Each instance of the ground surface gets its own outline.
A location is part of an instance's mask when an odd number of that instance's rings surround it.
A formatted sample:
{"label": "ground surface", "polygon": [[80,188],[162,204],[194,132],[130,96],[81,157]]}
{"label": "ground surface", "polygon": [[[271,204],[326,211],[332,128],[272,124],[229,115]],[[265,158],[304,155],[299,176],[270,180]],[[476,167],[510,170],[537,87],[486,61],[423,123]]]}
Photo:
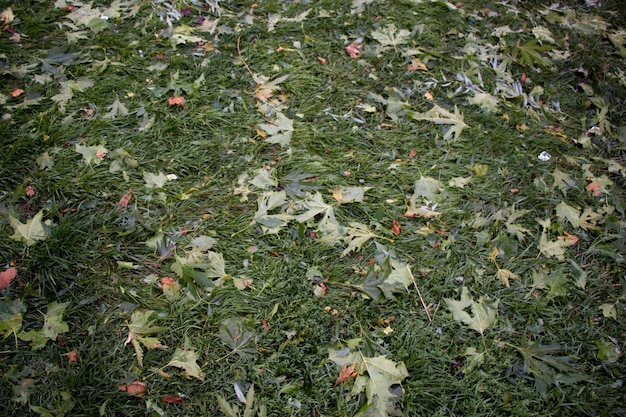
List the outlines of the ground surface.
{"label": "ground surface", "polygon": [[0,35],[0,332],[0,408],[5,416],[165,416],[490,416],[626,416],[624,392],[626,207],[624,188],[626,65],[626,34],[620,2],[467,1],[458,3],[425,0],[219,1],[56,1],[0,1],[3,31]]}

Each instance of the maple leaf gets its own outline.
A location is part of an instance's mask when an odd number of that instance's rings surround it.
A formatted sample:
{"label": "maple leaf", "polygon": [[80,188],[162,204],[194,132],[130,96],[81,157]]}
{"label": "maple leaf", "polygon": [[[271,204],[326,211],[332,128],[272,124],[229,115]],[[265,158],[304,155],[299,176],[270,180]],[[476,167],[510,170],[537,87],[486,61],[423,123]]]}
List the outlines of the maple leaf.
{"label": "maple leaf", "polygon": [[552,188],[559,188],[564,195],[566,195],[568,189],[577,189],[578,185],[578,181],[574,179],[568,174],[559,170],[560,169],[556,168],[551,175],[554,179],[554,184],[553,182]]}
{"label": "maple leaf", "polygon": [[502,281],[502,282],[508,289],[510,286],[509,280],[512,279],[517,279],[518,275],[515,274],[509,270],[505,269],[500,269],[499,267],[496,273],[496,278]]}
{"label": "maple leaf", "polygon": [[186,348],[182,349],[177,347],[172,358],[164,367],[172,366],[180,368],[185,371],[185,375],[194,377],[198,379],[203,380],[205,375],[201,368],[197,365],[198,355],[194,350]]}
{"label": "maple leaf", "polygon": [[520,63],[521,65],[532,66],[536,64],[540,66],[550,64],[550,60],[544,57],[540,52],[552,50],[554,48],[549,45],[542,45],[539,43],[539,39],[532,39],[524,44],[518,43],[509,47],[509,51],[512,58]]}
{"label": "maple leaf", "polygon": [[293,219],[293,216],[284,213],[278,214],[269,214],[269,212],[286,204],[288,201],[285,190],[274,192],[265,192],[260,195],[259,196],[257,201],[258,209],[255,213],[252,221],[258,224],[263,228],[264,232],[270,234],[279,232],[281,227],[285,226],[289,221]]}
{"label": "maple leaf", "polygon": [[407,43],[410,36],[411,32],[405,29],[398,30],[395,24],[391,23],[391,24],[373,31],[371,32],[371,36],[378,41],[383,48],[391,46],[395,49],[399,45]]}
{"label": "maple leaf", "polygon": [[225,262],[222,254],[214,251],[208,251],[205,253],[198,253],[193,250],[185,257],[175,256],[176,262],[169,267],[184,283],[193,289],[200,290],[208,290],[222,286],[229,276],[225,271]]}
{"label": "maple leaf", "polygon": [[569,239],[557,239],[556,241],[552,241],[548,240],[547,234],[547,230],[551,229],[551,222],[549,218],[545,220],[536,220],[541,224],[543,228],[542,234],[540,240],[538,244],[538,248],[540,252],[548,258],[555,257],[559,260],[564,260],[565,248],[572,246],[577,242]]}
{"label": "maple leaf", "polygon": [[489,113],[493,113],[497,111],[499,102],[498,98],[488,93],[480,92],[475,92],[473,96],[468,98],[468,103],[479,106],[483,110]]}
{"label": "maple leaf", "polygon": [[157,174],[147,172],[143,172],[143,176],[145,183],[145,188],[162,188],[169,179],[167,175],[161,172]]}
{"label": "maple leaf", "polygon": [[386,417],[393,413],[394,403],[399,397],[390,390],[395,385],[401,384],[404,379],[409,376],[407,369],[403,362],[396,363],[383,355],[371,357],[366,356],[359,350],[353,352],[348,348],[338,351],[329,347],[329,359],[342,368],[346,365],[355,364],[355,370],[358,374],[355,379],[351,394],[365,393],[367,400],[367,409],[360,411],[357,416],[374,416]]}
{"label": "maple leaf", "polygon": [[434,200],[441,190],[443,185],[441,182],[431,177],[425,177],[421,175],[419,180],[415,181],[414,188],[414,192],[411,198],[415,198],[422,197],[430,201]]}
{"label": "maple leaf", "polygon": [[10,236],[11,239],[24,242],[27,246],[31,246],[39,241],[43,241],[48,237],[48,233],[42,221],[43,214],[43,210],[41,210],[25,223],[22,223],[17,219],[10,215],[9,216],[10,223],[14,230],[14,234]]}
{"label": "maple leaf", "polygon": [[[452,299],[444,299],[450,312],[452,312],[454,320],[461,322],[468,326],[469,328],[478,332],[483,336],[486,329],[495,323],[497,315],[498,300],[486,300],[481,296],[478,301],[473,300],[470,295],[468,289],[464,286],[461,293],[461,297],[459,301]],[[472,316],[464,310],[469,307],[471,308]]]}
{"label": "maple leaf", "polygon": [[277,112],[275,120],[268,123],[259,124],[258,127],[267,133],[268,136],[265,139],[266,142],[271,143],[278,144],[284,147],[290,143],[294,131],[293,120],[288,118],[281,112]]}
{"label": "maple leaf", "polygon": [[454,134],[454,139],[457,139],[465,128],[469,126],[464,123],[464,116],[459,111],[456,104],[454,114],[447,110],[435,104],[432,109],[425,113],[408,112],[409,116],[416,120],[422,120],[429,121],[436,124],[443,125],[449,125],[449,128],[445,129],[443,140],[449,140]]}
{"label": "maple leaf", "polygon": [[81,154],[85,163],[89,165],[93,164],[98,165],[102,162],[108,151],[104,146],[100,145],[89,146],[77,144],[75,146],[75,151]]}
{"label": "maple leaf", "polygon": [[350,222],[348,227],[344,228],[344,235],[342,239],[348,245],[342,253],[342,257],[345,256],[351,252],[360,250],[363,244],[369,240],[375,238],[384,238],[371,232],[367,226],[358,222]]}
{"label": "maple leaf", "polygon": [[522,243],[525,239],[525,235],[531,232],[530,230],[520,225],[514,223],[517,219],[525,215],[531,211],[529,210],[525,210],[517,211],[514,207],[508,211],[508,217],[505,223],[506,228],[508,233],[515,236]]}
{"label": "maple leaf", "polygon": [[289,75],[283,75],[276,78],[272,80],[268,77],[264,76],[260,74],[254,74],[253,78],[256,83],[256,85],[253,96],[263,102],[267,102],[274,94],[275,91],[282,88],[278,85],[287,79]]}
{"label": "maple leaf", "polygon": [[320,214],[325,213],[329,210],[332,210],[333,206],[325,203],[322,194],[318,192],[314,194],[309,196],[308,198],[298,201],[294,206],[297,212],[302,211],[301,213],[296,215],[294,218],[298,223],[303,223],[314,218],[316,216]]}
{"label": "maple leaf", "polygon": [[228,356],[235,353],[242,358],[248,357],[257,353],[255,342],[256,334],[254,330],[246,326],[241,318],[229,318],[222,322],[219,329],[219,336],[222,341],[232,349]]}
{"label": "maple leaf", "polygon": [[333,192],[332,197],[341,204],[344,204],[358,202],[362,202],[365,197],[365,192],[373,188],[374,187],[338,187]]}
{"label": "maple leaf", "polygon": [[563,202],[561,202],[555,207],[556,215],[561,218],[565,219],[573,226],[577,228],[581,226],[580,217],[580,211],[575,208],[570,206]]}
{"label": "maple leaf", "polygon": [[67,323],[63,321],[62,316],[69,303],[61,303],[53,302],[48,305],[46,314],[44,316],[43,334],[51,340],[56,340],[58,335],[68,332],[69,328]]}
{"label": "maple leaf", "polygon": [[155,337],[150,337],[148,336],[168,329],[166,327],[158,326],[154,326],[156,319],[152,319],[154,312],[153,310],[144,310],[142,311],[134,311],[131,316],[131,322],[126,324],[130,331],[124,345],[131,343],[135,351],[138,363],[140,367],[143,367],[143,350],[141,347],[140,343],[149,349],[160,348],[167,348]]}
{"label": "maple leaf", "polygon": [[534,376],[535,382],[535,388],[540,395],[545,398],[547,394],[547,387],[550,385],[568,385],[590,378],[579,372],[581,366],[573,363],[574,357],[567,355],[555,355],[567,350],[558,344],[548,345],[542,345],[538,342],[529,342],[524,340],[521,346],[517,346],[506,343],[503,344],[514,348],[522,355],[526,369]]}
{"label": "maple leaf", "polygon": [[124,116],[128,115],[128,110],[125,105],[121,102],[120,103],[119,98],[115,98],[117,99],[111,105],[107,107],[107,109],[111,110],[102,117],[107,118],[115,118],[119,115],[120,116]]}
{"label": "maple leaf", "polygon": [[22,326],[23,315],[26,311],[26,305],[20,300],[14,300],[6,299],[1,301],[0,302],[0,334],[4,333],[5,340],[10,334],[13,334],[17,344],[17,333]]}

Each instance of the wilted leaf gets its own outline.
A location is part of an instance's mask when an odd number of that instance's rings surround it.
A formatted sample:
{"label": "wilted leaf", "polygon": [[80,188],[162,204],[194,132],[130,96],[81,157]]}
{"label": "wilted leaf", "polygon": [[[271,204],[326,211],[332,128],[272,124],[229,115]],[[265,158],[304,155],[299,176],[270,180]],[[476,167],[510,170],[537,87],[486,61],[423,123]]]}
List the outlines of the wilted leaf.
{"label": "wilted leaf", "polygon": [[350,222],[349,227],[345,227],[344,231],[345,235],[343,238],[344,242],[348,244],[347,248],[342,252],[342,256],[345,256],[351,252],[360,250],[363,244],[369,240],[374,238],[378,238],[382,237],[371,232],[367,226],[361,223],[357,222]]}
{"label": "wilted leaf", "polygon": [[41,210],[25,223],[22,223],[17,219],[10,215],[9,216],[10,224],[14,230],[14,234],[10,236],[11,239],[24,242],[27,246],[31,246],[40,241],[44,240],[48,237],[48,233],[44,227],[44,223],[41,221],[43,216],[43,210]]}
{"label": "wilted leaf", "polygon": [[356,363],[352,363],[350,364],[344,364],[340,371],[339,375],[334,384],[334,386],[335,386],[344,382],[350,379],[351,379],[355,378],[358,374],[359,373],[355,371]]}
{"label": "wilted leaf", "polygon": [[180,368],[184,370],[186,375],[194,377],[203,380],[205,375],[197,363],[198,358],[198,354],[194,350],[190,349],[186,349],[176,348],[175,352],[172,358],[165,367],[172,366]]}
{"label": "wilted leaf", "polygon": [[139,381],[135,381],[128,384],[122,383],[118,385],[118,390],[126,393],[131,396],[139,397],[140,398],[145,395],[147,391],[147,387],[145,383]]}
{"label": "wilted leaf", "polygon": [[464,128],[468,127],[468,125],[464,123],[464,118],[456,106],[454,114],[447,110],[435,104],[432,109],[425,113],[420,113],[412,112],[408,114],[415,120],[423,120],[442,125],[449,125],[444,134],[443,139],[448,141],[454,134],[454,139],[458,139]]}
{"label": "wilted leaf", "polygon": [[129,333],[125,345],[131,343],[136,353],[138,363],[141,368],[143,365],[143,351],[140,345],[140,343],[147,347],[148,349],[159,348],[166,348],[166,346],[162,345],[158,339],[154,337],[147,337],[150,335],[166,330],[166,327],[158,326],[154,326],[156,319],[152,319],[154,312],[153,310],[144,310],[142,311],[134,311],[131,316],[131,322],[126,324],[129,330]]}
{"label": "wilted leaf", "polygon": [[282,147],[287,146],[290,142],[294,131],[293,120],[288,118],[282,112],[276,112],[276,119],[268,123],[259,124],[258,127],[266,132],[268,136],[266,137],[265,141],[269,143],[279,144]]}
{"label": "wilted leaf", "polygon": [[267,101],[273,96],[275,91],[281,88],[279,84],[286,80],[289,75],[284,75],[277,77],[273,80],[260,74],[256,74],[252,76],[254,80],[257,83],[255,89],[253,96],[263,102]]}
{"label": "wilted leaf", "polygon": [[342,187],[336,188],[333,192],[332,197],[341,204],[344,204],[358,202],[362,202],[365,197],[365,192],[373,188],[374,187]]}
{"label": "wilted leaf", "polygon": [[285,191],[281,191],[265,192],[258,196],[257,202],[258,208],[254,215],[253,221],[261,225],[265,233],[278,233],[281,227],[285,226],[288,222],[292,220],[293,216],[284,213],[276,214],[269,214],[269,212],[286,204],[288,200]]}
{"label": "wilted leaf", "polygon": [[516,279],[519,277],[518,276],[509,270],[505,269],[501,269],[499,268],[496,274],[496,278],[500,280],[507,288],[510,287],[509,279]]}
{"label": "wilted leaf", "polygon": [[345,47],[345,49],[348,54],[350,58],[359,58],[361,55],[361,49],[363,46],[362,44],[358,44],[354,42],[352,42],[352,43]]}
{"label": "wilted leaf", "polygon": [[544,398],[547,393],[547,388],[550,384],[558,386],[562,384],[566,385],[575,383],[588,378],[587,376],[579,372],[580,367],[572,362],[574,358],[570,356],[554,355],[567,350],[559,345],[542,345],[538,342],[530,343],[526,342],[521,346],[510,345],[520,352],[524,360],[526,368],[532,373],[535,379],[535,388]]}
{"label": "wilted leaf", "polygon": [[[476,331],[484,336],[485,330],[495,323],[497,315],[498,300],[486,300],[481,296],[477,302],[473,300],[470,295],[467,287],[462,287],[461,300],[448,299],[444,299],[448,308],[453,314],[454,320],[464,323],[471,329]],[[464,310],[471,306],[472,316]]]}
{"label": "wilted leaf", "polygon": [[472,178],[471,176],[467,177],[455,177],[449,180],[448,185],[451,187],[464,188],[465,185],[469,184]]}

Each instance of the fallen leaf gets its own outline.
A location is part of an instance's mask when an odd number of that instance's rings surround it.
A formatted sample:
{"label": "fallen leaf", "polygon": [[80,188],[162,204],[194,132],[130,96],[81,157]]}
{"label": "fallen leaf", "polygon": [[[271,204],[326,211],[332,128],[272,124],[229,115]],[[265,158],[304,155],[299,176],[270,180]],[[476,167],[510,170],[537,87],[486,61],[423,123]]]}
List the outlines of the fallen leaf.
{"label": "fallen leaf", "polygon": [[345,47],[346,52],[347,52],[351,59],[352,58],[358,58],[362,55],[360,49],[364,46],[361,44],[357,44],[353,41],[351,44]]}
{"label": "fallen leaf", "polygon": [[15,277],[17,273],[17,272],[16,268],[12,267],[11,267],[2,272],[0,272],[0,290],[7,288]]}
{"label": "fallen leaf", "polygon": [[409,158],[411,158],[411,159],[415,157],[416,155],[417,157],[417,151],[415,150],[411,150],[409,153]]}
{"label": "fallen leaf", "polygon": [[162,398],[161,396],[161,401],[165,403],[172,404],[176,404],[183,405],[184,403],[184,399],[178,396],[163,396]]}
{"label": "fallen leaf", "polygon": [[393,219],[392,221],[392,225],[391,229],[392,233],[396,236],[400,235],[402,230],[400,224],[396,221],[398,220]]}
{"label": "fallen leaf", "polygon": [[179,96],[175,97],[173,96],[169,98],[168,99],[168,105],[171,107],[176,105],[181,107],[183,108],[187,107],[185,105],[185,100],[183,96]]}
{"label": "fallen leaf", "polygon": [[419,58],[411,57],[411,64],[410,64],[406,67],[407,71],[413,72],[414,71],[424,71],[428,72],[428,68],[427,67]]}
{"label": "fallen leaf", "polygon": [[0,21],[5,22],[3,23],[7,24],[11,23],[14,19],[14,14],[12,11],[11,7],[9,7],[2,11],[0,15]]}
{"label": "fallen leaf", "polygon": [[362,202],[365,198],[365,192],[369,190],[374,187],[340,187],[333,191],[332,197],[341,204],[344,204],[358,202]]}
{"label": "fallen leaf", "polygon": [[147,391],[147,388],[145,383],[139,381],[135,381],[128,384],[122,383],[118,385],[118,390],[126,393],[131,396],[139,397],[140,398],[144,396]]}
{"label": "fallen leaf", "polygon": [[76,350],[75,349],[69,352],[68,353],[68,358],[69,362],[73,363],[77,363],[78,359],[78,354]]}
{"label": "fallen leaf", "polygon": [[497,273],[496,274],[496,278],[502,281],[502,282],[508,289],[510,286],[509,280],[518,278],[518,276],[509,270],[505,269],[498,269]]}
{"label": "fallen leaf", "polygon": [[19,88],[17,89],[16,89],[11,92],[11,96],[15,98],[18,97],[24,93],[24,90],[20,88]]}
{"label": "fallen leaf", "polygon": [[569,244],[573,246],[574,245],[578,242],[579,238],[576,236],[564,231],[562,236],[558,236],[557,239],[562,241],[566,241],[570,243]]}
{"label": "fallen leaf", "polygon": [[321,56],[318,56],[317,59],[322,65],[326,65],[327,63],[327,59]]}
{"label": "fallen leaf", "polygon": [[119,208],[120,206],[119,212],[122,212],[128,205],[133,195],[132,189],[131,191],[121,197],[118,203]]}
{"label": "fallen leaf", "polygon": [[17,219],[9,215],[10,223],[14,230],[14,234],[10,236],[11,239],[24,242],[28,246],[32,246],[38,241],[44,240],[49,236],[45,229],[42,221],[43,211],[39,211],[32,219],[28,219],[26,223],[22,223]]}
{"label": "fallen leaf", "polygon": [[594,197],[600,196],[601,192],[600,191],[600,184],[597,182],[590,182],[586,187],[587,191],[590,191]]}
{"label": "fallen leaf", "polygon": [[354,362],[350,364],[345,364],[340,371],[339,376],[335,382],[333,386],[336,386],[350,379],[355,378],[358,374],[357,370],[356,372],[355,370],[356,366],[356,362]]}

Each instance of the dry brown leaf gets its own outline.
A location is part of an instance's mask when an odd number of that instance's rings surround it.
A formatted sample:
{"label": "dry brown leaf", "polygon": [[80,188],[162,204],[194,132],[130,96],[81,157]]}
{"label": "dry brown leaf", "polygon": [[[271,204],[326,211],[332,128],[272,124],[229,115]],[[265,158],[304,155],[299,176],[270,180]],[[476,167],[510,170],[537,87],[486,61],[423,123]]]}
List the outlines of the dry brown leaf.
{"label": "dry brown leaf", "polygon": [[397,221],[398,220],[393,219],[392,221],[392,225],[391,230],[392,232],[395,236],[399,236],[401,233],[402,229],[400,225]]}
{"label": "dry brown leaf", "polygon": [[353,363],[349,364],[345,364],[342,368],[338,377],[334,384],[334,386],[336,386],[350,379],[355,378],[358,374],[357,370],[356,372],[355,370],[356,366],[356,363]]}

